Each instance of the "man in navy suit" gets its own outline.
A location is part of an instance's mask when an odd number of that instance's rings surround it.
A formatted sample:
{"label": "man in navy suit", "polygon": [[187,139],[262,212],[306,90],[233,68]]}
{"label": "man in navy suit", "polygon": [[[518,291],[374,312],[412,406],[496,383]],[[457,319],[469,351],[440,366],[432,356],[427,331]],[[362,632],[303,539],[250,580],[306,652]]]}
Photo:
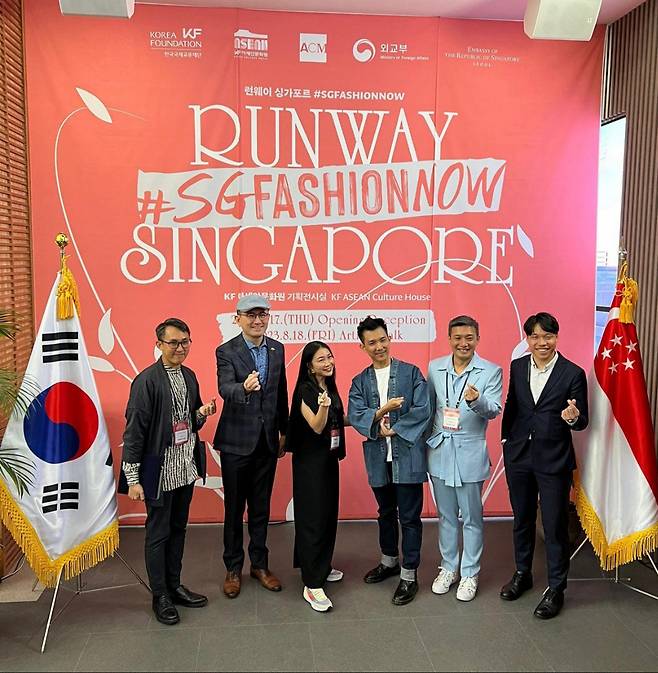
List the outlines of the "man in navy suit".
{"label": "man in navy suit", "polygon": [[535,540],[537,501],[539,495],[547,558],[548,588],[534,613],[537,618],[549,619],[558,615],[563,605],[570,557],[568,530],[569,493],[576,464],[571,431],[586,429],[588,422],[587,382],[584,370],[557,352],[559,325],[555,317],[543,312],[529,317],[524,324],[530,354],[511,362],[509,388],[502,421],[502,438],[506,475],[514,518],[514,542],[516,571],[510,582],[503,587],[500,594],[503,600],[515,600],[532,586],[532,564]]}
{"label": "man in navy suit", "polygon": [[235,320],[242,330],[240,334],[216,349],[218,388],[224,402],[213,444],[220,451],[225,509],[223,558],[227,572],[222,590],[228,598],[235,598],[240,594],[242,566],[244,562],[243,535],[243,518],[248,505],[249,554],[251,565],[250,575],[271,591],[281,591],[281,584],[269,569],[266,541],[270,510],[270,502],[278,456],[282,456],[289,416],[283,343],[265,336],[269,322],[271,305],[265,297],[253,294],[242,297],[237,303]]}

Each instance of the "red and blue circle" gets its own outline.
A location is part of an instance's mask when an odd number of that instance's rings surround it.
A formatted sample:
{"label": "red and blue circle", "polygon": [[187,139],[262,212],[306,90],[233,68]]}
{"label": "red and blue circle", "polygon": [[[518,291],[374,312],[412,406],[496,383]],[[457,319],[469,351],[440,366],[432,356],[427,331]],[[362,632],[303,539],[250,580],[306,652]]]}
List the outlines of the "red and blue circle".
{"label": "red and blue circle", "polygon": [[25,439],[31,451],[43,461],[52,464],[66,463],[84,455],[92,445],[98,432],[99,420],[97,409],[90,397],[78,386],[69,382],[58,382],[42,392],[33,400],[25,417],[23,425]]}

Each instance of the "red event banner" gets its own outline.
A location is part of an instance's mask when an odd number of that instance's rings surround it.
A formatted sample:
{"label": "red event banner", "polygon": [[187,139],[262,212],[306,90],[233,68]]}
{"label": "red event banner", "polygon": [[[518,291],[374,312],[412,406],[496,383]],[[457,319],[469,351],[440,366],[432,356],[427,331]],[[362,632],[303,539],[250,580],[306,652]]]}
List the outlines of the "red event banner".
{"label": "red event banner", "polygon": [[[352,376],[370,363],[359,348],[355,325],[369,313],[386,317],[394,340],[393,354],[426,370],[430,359],[447,353],[447,321],[456,314],[471,314],[481,323],[481,355],[504,366],[524,351],[522,324],[526,316],[542,309],[555,313],[562,324],[560,346],[565,355],[586,366],[592,354],[599,107],[603,35],[598,29],[589,43],[529,40],[518,23],[420,18],[272,12],[140,5],[131,21],[60,16],[57,0],[25,0],[26,47],[36,314],[40,315],[59,262],[53,238],[61,230],[71,237],[71,264],[81,288],[83,323],[118,469],[124,410],[131,379],[154,360],[154,326],[167,316],[179,316],[190,324],[194,342],[188,363],[198,375],[204,400],[216,394],[215,346],[237,333],[232,318],[239,293],[267,293],[273,305],[270,335],[285,342],[290,386],[295,382],[300,351],[311,338],[329,341],[336,356],[339,387],[345,401]],[[348,430],[348,458],[342,463],[341,518],[373,517],[376,505],[367,484],[359,438]],[[191,521],[220,521],[224,515],[218,454],[209,448],[210,478],[194,499]],[[496,420],[488,431],[493,475],[485,489],[487,514],[509,513]],[[280,461],[273,499],[273,519],[292,517],[290,458]],[[120,498],[121,521],[142,520],[141,509]],[[428,492],[424,514],[435,512]],[[215,421],[202,434],[210,441]]]}

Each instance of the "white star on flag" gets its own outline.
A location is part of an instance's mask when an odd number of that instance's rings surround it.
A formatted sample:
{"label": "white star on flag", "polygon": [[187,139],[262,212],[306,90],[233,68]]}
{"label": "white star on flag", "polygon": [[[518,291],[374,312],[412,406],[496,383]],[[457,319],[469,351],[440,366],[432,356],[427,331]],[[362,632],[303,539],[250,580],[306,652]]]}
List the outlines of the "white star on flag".
{"label": "white star on flag", "polygon": [[612,363],[610,367],[609,366],[609,370],[612,374],[617,373],[617,369],[619,365],[619,363]]}
{"label": "white star on flag", "polygon": [[637,342],[630,342],[626,347],[628,349],[629,355],[631,351],[636,351],[637,347]]}
{"label": "white star on flag", "polygon": [[628,357],[627,360],[623,363],[625,367],[626,370],[634,368],[633,367],[634,361],[631,361]]}
{"label": "white star on flag", "polygon": [[611,356],[611,349],[603,349],[601,355],[601,356],[603,359],[610,358]]}
{"label": "white star on flag", "polygon": [[621,345],[622,337],[622,336],[617,335],[619,336],[616,336],[611,339],[611,343],[615,345]]}

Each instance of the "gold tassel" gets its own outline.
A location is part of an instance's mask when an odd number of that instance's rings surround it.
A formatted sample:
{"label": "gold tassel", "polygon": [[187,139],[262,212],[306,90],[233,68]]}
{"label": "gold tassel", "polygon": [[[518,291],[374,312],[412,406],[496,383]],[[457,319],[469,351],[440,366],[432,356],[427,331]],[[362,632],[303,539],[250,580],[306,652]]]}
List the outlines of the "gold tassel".
{"label": "gold tassel", "polygon": [[62,320],[71,319],[74,315],[73,307],[76,307],[78,316],[80,316],[80,307],[79,294],[76,282],[72,273],[66,263],[67,257],[62,254],[61,263],[60,279],[57,290],[57,319]]}
{"label": "gold tassel", "polygon": [[653,525],[644,530],[633,533],[610,544],[608,543],[603,526],[599,518],[586,495],[576,472],[574,476],[576,503],[576,508],[583,528],[595,552],[599,558],[600,565],[603,570],[610,571],[621,565],[627,564],[655,551],[658,546],[658,524]]}
{"label": "gold tassel", "polygon": [[619,272],[618,283],[623,284],[622,295],[622,299],[619,311],[619,323],[634,323],[634,313],[637,303],[639,295],[638,283],[627,275],[628,266],[625,261],[621,267]]}
{"label": "gold tassel", "polygon": [[71,579],[113,555],[119,546],[119,533],[118,520],[114,520],[104,529],[54,560],[49,557],[32,525],[15,501],[2,480],[0,478],[0,518],[24,553],[27,560],[38,579],[47,587],[55,587],[61,569],[63,579]]}

